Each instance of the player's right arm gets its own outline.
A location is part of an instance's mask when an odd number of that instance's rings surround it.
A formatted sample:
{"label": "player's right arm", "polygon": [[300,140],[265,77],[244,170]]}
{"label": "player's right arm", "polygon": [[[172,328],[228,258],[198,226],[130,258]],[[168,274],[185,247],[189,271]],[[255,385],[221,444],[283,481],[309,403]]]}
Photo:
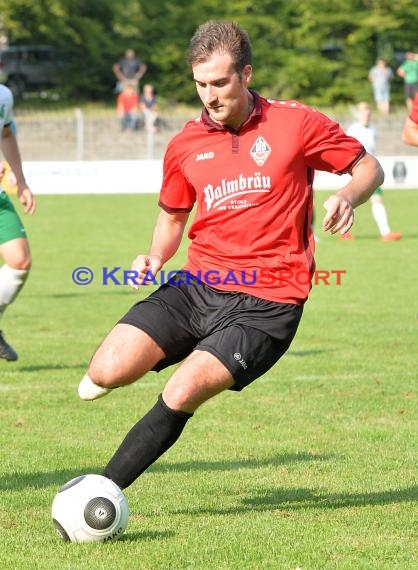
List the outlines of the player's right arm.
{"label": "player's right arm", "polygon": [[186,224],[189,216],[189,212],[177,212],[171,213],[161,210],[154,229],[151,247],[148,255],[138,255],[132,265],[132,269],[138,273],[137,282],[133,287],[137,289],[139,284],[150,283],[149,277],[150,273],[155,277],[158,272],[163,266],[177,251],[180,246]]}

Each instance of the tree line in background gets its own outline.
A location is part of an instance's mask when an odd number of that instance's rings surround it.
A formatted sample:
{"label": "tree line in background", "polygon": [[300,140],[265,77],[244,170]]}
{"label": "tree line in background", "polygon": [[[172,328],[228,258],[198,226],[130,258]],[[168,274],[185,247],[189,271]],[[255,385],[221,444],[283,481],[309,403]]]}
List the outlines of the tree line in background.
{"label": "tree line in background", "polygon": [[[378,56],[385,58],[393,69],[399,66],[405,51],[418,51],[418,2],[412,0],[304,0],[177,0],[0,0],[0,25],[10,45],[48,44],[54,47],[64,63],[60,84],[66,96],[79,100],[105,100],[113,97],[114,78],[111,67],[130,46],[148,66],[146,80],[154,84],[159,95],[169,101],[196,103],[196,93],[186,56],[189,41],[197,26],[209,18],[235,20],[249,33],[253,47],[254,71],[253,88],[272,98],[299,99],[314,105],[329,106],[371,98],[371,88],[367,78],[368,72]],[[403,105],[402,81],[398,78],[393,81],[392,91],[395,102]]]}

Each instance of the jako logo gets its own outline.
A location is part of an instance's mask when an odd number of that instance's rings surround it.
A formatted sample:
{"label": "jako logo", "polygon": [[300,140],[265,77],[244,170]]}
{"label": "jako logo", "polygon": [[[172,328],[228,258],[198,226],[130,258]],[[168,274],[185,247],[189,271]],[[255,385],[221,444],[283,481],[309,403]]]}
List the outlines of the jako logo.
{"label": "jako logo", "polygon": [[115,529],[110,535],[103,539],[104,542],[113,540],[113,539],[118,537],[123,531],[122,527],[119,527]]}
{"label": "jako logo", "polygon": [[240,363],[244,370],[246,370],[248,366],[247,365],[246,361],[243,359],[241,354],[237,352],[238,353],[234,353],[234,359],[238,361]]}
{"label": "jako logo", "polygon": [[196,157],[196,161],[206,160],[214,158],[215,156],[214,152],[207,152],[203,153],[199,153]]}

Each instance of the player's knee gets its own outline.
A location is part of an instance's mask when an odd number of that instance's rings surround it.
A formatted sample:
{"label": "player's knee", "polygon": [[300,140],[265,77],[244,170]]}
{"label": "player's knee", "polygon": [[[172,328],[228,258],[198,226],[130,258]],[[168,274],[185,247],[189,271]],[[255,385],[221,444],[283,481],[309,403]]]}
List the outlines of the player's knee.
{"label": "player's knee", "polygon": [[23,270],[29,272],[32,265],[32,261],[30,253],[25,251],[21,251],[15,253],[12,259],[9,260],[8,265],[14,269]]}
{"label": "player's knee", "polygon": [[29,272],[32,266],[32,260],[30,255],[25,257],[20,260],[19,269],[25,270],[25,271]]}
{"label": "player's knee", "polygon": [[114,387],[117,383],[118,377],[117,366],[110,363],[105,363],[101,362],[94,358],[92,362],[91,362],[88,370],[88,374],[91,379],[93,383],[100,387],[105,388],[110,388]]}
{"label": "player's knee", "polygon": [[88,373],[94,383],[99,386],[105,388],[112,388],[128,384],[138,379],[141,375],[132,373],[129,363],[118,357],[113,350],[108,350],[101,347],[93,357],[88,369]]}
{"label": "player's knee", "polygon": [[201,395],[189,390],[188,387],[179,385],[173,386],[168,384],[163,391],[162,397],[166,405],[173,410],[185,412],[194,413],[197,409],[206,399]]}

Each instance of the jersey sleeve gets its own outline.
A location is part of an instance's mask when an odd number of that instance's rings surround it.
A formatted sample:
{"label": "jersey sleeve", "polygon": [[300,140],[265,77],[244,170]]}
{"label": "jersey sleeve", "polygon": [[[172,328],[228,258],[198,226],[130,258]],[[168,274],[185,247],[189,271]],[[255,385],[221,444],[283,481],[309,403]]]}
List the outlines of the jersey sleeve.
{"label": "jersey sleeve", "polygon": [[196,199],[196,194],[194,189],[185,176],[181,168],[180,162],[175,148],[175,144],[172,140],[169,144],[166,151],[163,164],[163,180],[159,200],[159,206],[169,213],[180,212],[191,212]]}
{"label": "jersey sleeve", "polygon": [[412,107],[409,117],[414,123],[418,124],[418,93],[417,93],[414,98]]}
{"label": "jersey sleeve", "polygon": [[303,124],[303,140],[306,160],[309,166],[314,169],[340,174],[348,172],[353,164],[366,152],[364,146],[352,136],[345,133],[339,124],[317,111],[313,109],[306,112],[305,118]]}

